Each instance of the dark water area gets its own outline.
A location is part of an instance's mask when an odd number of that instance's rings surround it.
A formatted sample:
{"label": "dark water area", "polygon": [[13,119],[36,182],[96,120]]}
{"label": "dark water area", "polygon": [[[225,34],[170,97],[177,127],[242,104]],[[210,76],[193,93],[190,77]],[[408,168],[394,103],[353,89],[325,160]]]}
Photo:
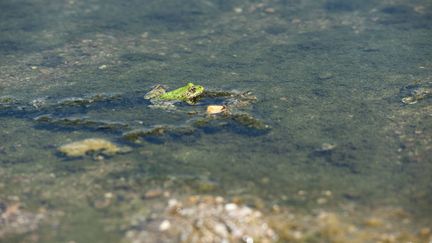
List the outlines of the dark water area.
{"label": "dark water area", "polygon": [[[432,242],[432,2],[425,0],[346,0],[238,0],[126,1],[74,0],[56,1],[0,0],[0,242],[223,242],[252,242],[346,242]],[[207,93],[193,105],[183,101],[172,104],[159,104],[143,97],[158,83],[171,90],[185,86],[189,81],[203,86]],[[241,212],[232,219],[202,213],[198,210],[223,215],[233,209],[234,205],[257,211],[263,216],[244,221]],[[167,214],[174,198],[195,213]],[[273,237],[254,231],[258,236],[241,229],[265,224],[275,232]],[[62,146],[73,144],[90,151],[75,157],[62,150]],[[212,115],[205,113],[208,105],[226,105],[228,112]],[[222,234],[220,227],[230,229]],[[227,211],[218,212],[217,205]]]}

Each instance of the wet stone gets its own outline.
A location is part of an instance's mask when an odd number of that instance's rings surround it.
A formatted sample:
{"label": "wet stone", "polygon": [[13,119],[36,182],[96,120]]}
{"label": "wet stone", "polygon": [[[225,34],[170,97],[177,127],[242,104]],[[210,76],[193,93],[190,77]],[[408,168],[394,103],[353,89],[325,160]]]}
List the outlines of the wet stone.
{"label": "wet stone", "polygon": [[221,113],[226,111],[226,106],[218,105],[209,105],[207,108],[207,113],[210,114],[216,114]]}
{"label": "wet stone", "polygon": [[115,154],[121,153],[125,153],[130,151],[130,147],[121,147],[107,140],[98,138],[89,138],[91,139],[86,139],[66,144],[59,147],[58,151],[64,154],[69,157],[81,157],[91,153],[100,154],[111,156]]}

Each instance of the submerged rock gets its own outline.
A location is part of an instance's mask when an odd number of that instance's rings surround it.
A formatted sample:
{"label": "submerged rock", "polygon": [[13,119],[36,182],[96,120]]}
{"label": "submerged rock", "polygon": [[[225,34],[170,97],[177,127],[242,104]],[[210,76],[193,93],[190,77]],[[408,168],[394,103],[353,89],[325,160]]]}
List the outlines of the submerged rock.
{"label": "submerged rock", "polygon": [[233,114],[231,117],[231,119],[246,127],[258,130],[267,130],[271,129],[270,125],[266,124],[254,117],[249,114],[245,113],[239,113],[237,114]]}
{"label": "submerged rock", "polygon": [[184,135],[191,134],[195,132],[195,128],[191,126],[185,125],[171,126],[173,125],[156,125],[151,127],[145,128],[136,129],[125,132],[122,134],[122,138],[128,141],[133,142],[139,142],[140,139],[143,138],[151,136],[162,136],[167,134],[174,135]]}
{"label": "submerged rock", "polygon": [[165,134],[169,129],[170,131],[170,127],[165,125],[159,125],[149,128],[137,129],[133,130],[123,133],[122,138],[126,140],[133,141],[137,141],[139,138],[149,136],[157,136]]}
{"label": "submerged rock", "polygon": [[56,118],[50,115],[42,115],[33,119],[36,121],[45,124],[59,126],[73,127],[80,128],[80,127],[85,128],[92,128],[98,130],[105,130],[116,131],[127,128],[128,124],[117,122],[106,121],[100,120],[92,120],[86,117],[70,117]]}
{"label": "submerged rock", "polygon": [[129,152],[131,149],[128,147],[121,147],[107,140],[98,138],[89,138],[91,139],[86,139],[70,143],[59,147],[58,151],[64,154],[69,157],[80,157],[90,153],[104,154],[110,156],[118,153],[122,153]]}
{"label": "submerged rock", "polygon": [[432,89],[423,88],[419,88],[419,89],[414,90],[411,95],[402,98],[402,102],[405,104],[414,104],[421,100],[422,100],[431,96],[432,96]]}
{"label": "submerged rock", "polygon": [[207,111],[206,109],[207,114],[216,114],[221,113],[226,111],[226,106],[220,105],[211,105],[207,106]]}

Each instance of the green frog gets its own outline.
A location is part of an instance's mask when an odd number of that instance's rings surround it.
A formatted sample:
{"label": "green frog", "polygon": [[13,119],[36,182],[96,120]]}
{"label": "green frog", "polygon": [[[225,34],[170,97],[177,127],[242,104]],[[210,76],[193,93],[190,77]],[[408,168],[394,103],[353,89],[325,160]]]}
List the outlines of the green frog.
{"label": "green frog", "polygon": [[191,105],[196,104],[197,100],[204,94],[204,86],[196,85],[192,83],[188,83],[187,85],[171,91],[167,92],[165,88],[161,85],[154,86],[152,90],[147,93],[144,97],[145,99],[149,99],[153,104],[159,107],[169,106],[176,102],[181,101],[185,102]]}

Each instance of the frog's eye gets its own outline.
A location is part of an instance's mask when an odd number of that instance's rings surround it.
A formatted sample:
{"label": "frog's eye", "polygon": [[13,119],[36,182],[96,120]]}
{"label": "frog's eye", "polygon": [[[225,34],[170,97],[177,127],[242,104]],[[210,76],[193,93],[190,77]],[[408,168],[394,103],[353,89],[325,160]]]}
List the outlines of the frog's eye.
{"label": "frog's eye", "polygon": [[196,88],[194,87],[192,87],[188,90],[191,92],[195,92],[196,90]]}

